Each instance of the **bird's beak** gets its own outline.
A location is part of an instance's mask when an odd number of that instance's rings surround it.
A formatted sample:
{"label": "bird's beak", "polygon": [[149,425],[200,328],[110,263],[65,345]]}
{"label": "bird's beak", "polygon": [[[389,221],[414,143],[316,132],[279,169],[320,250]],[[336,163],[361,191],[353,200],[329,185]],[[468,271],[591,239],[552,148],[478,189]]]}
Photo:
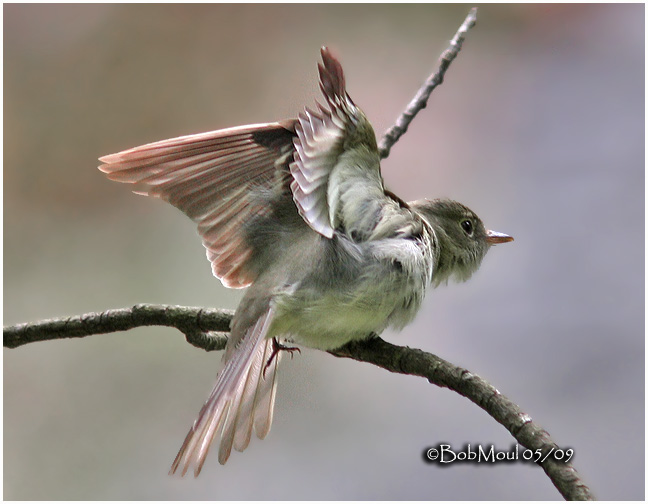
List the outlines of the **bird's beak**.
{"label": "bird's beak", "polygon": [[502,233],[490,230],[486,231],[487,236],[486,241],[491,245],[509,242],[514,240],[513,237]]}

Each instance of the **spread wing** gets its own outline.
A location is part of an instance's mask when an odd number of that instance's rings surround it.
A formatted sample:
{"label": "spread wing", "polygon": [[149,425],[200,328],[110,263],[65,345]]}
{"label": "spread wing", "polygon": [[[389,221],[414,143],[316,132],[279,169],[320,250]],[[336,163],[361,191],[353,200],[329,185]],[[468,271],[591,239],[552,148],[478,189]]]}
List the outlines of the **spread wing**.
{"label": "spread wing", "polygon": [[346,91],[344,74],[340,63],[325,46],[321,51],[323,64],[319,64],[320,86],[326,101],[326,106],[318,105],[318,112],[307,109],[299,115],[296,130],[294,162],[289,166],[293,179],[291,186],[295,203],[301,216],[317,232],[329,238],[344,218],[340,216],[345,202],[341,200],[346,189],[340,185],[344,182],[351,184],[360,183],[359,190],[364,191],[368,183],[380,194],[384,194],[379,168],[379,158],[374,131],[363,113],[353,102]]}
{"label": "spread wing", "polygon": [[134,192],[163,199],[181,210],[196,223],[214,273],[228,287],[239,288],[247,286],[254,280],[255,274],[249,266],[249,261],[252,251],[243,234],[244,224],[255,216],[269,211],[266,204],[254,195],[254,187],[272,187],[277,177],[288,176],[287,165],[292,158],[294,130],[294,121],[288,121],[231,128],[156,142],[100,158],[104,164],[98,168],[112,180],[134,184]]}
{"label": "spread wing", "polygon": [[244,234],[245,223],[260,215],[268,214],[271,210],[266,199],[255,197],[255,188],[271,188],[289,183],[297,210],[311,228],[325,237],[331,238],[344,219],[344,194],[351,201],[361,202],[383,191],[375,135],[369,123],[347,94],[342,67],[326,47],[321,49],[323,64],[319,64],[320,86],[326,101],[326,106],[318,105],[317,113],[307,109],[295,120],[238,127],[155,142],[99,158],[103,164],[99,168],[112,180],[134,185],[134,192],[163,199],[181,210],[196,223],[214,273],[227,287],[242,288],[253,282],[256,276],[250,261],[253,251]]}

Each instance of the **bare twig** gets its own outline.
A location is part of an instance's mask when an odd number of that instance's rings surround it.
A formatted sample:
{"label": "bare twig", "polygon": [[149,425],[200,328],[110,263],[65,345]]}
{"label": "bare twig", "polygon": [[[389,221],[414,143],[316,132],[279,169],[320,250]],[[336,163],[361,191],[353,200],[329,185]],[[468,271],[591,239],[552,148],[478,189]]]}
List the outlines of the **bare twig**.
{"label": "bare twig", "polygon": [[[393,345],[375,336],[368,340],[352,342],[339,349],[329,352],[333,355],[373,364],[391,372],[426,378],[432,384],[452,390],[466,397],[484,410],[511,433],[520,444],[533,451],[538,450],[547,453],[558,448],[547,432],[536,424],[516,405],[483,379],[430,353],[415,349]],[[18,325],[4,328],[4,347],[14,348],[31,342],[83,337],[91,335],[123,331],[138,327],[155,325],[173,327],[184,333],[187,340],[196,347],[209,351],[222,350],[225,345],[233,311],[175,306],[141,304],[133,307]],[[549,456],[540,464],[563,497],[572,500],[591,500],[593,496],[570,463],[559,462]]]}
{"label": "bare twig", "polygon": [[463,42],[468,31],[476,24],[477,8],[473,7],[451,41],[449,46],[441,55],[438,68],[426,81],[409,104],[393,126],[386,131],[379,145],[379,152],[382,159],[387,158],[392,147],[407,130],[414,117],[425,107],[432,91],[443,82],[446,71],[461,49]]}

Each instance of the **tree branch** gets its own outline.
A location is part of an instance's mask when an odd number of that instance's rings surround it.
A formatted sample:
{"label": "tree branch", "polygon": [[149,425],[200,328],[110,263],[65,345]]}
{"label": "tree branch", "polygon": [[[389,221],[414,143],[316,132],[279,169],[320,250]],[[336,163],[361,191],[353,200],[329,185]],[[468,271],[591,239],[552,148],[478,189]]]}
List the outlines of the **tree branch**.
{"label": "tree branch", "polygon": [[162,326],[173,327],[181,331],[189,343],[206,351],[223,350],[226,344],[231,320],[234,313],[232,310],[164,305],[139,304],[130,308],[107,310],[103,312],[93,312],[71,317],[50,319],[4,327],[3,332],[3,343],[5,348],[15,348],[33,342],[72,338],[79,338],[91,335],[125,331],[133,328],[147,326]]}
{"label": "tree branch", "polygon": [[[424,377],[432,384],[450,389],[471,400],[507,429],[523,447],[547,454],[559,448],[547,432],[535,423],[514,403],[483,379],[430,353],[391,344],[377,337],[352,342],[330,353],[335,356],[370,363],[395,373]],[[163,326],[174,327],[182,332],[189,343],[207,351],[221,350],[225,348],[233,311],[227,310],[161,305],[140,304],[130,308],[110,310],[64,318],[52,319],[4,327],[3,339],[5,348],[15,348],[33,342],[75,338],[122,331],[144,326]],[[414,117],[425,107],[432,91],[443,82],[446,71],[459,52],[468,30],[475,26],[477,9],[473,7],[441,57],[438,68],[428,79],[392,127],[386,132],[379,145],[381,158],[387,158],[391,148],[406,131]],[[571,500],[592,500],[594,497],[571,464],[557,461],[548,455],[539,463],[564,498]]]}
{"label": "tree branch", "polygon": [[500,424],[504,426],[521,445],[533,451],[540,450],[543,455],[541,465],[547,475],[564,498],[568,500],[594,500],[594,496],[571,463],[559,462],[550,455],[560,448],[545,430],[538,425],[512,401],[502,394],[484,379],[433,354],[416,349],[394,345],[379,338],[375,337],[364,341],[353,341],[342,347],[329,353],[338,357],[344,357],[373,364],[394,373],[424,377],[432,384],[452,390],[467,398],[485,411]]}
{"label": "tree branch", "polygon": [[[455,391],[475,403],[506,428],[521,445],[533,451],[540,449],[544,455],[559,448],[547,432],[531,420],[530,416],[522,412],[518,406],[481,378],[430,353],[391,344],[376,336],[367,340],[352,342],[329,353],[337,357],[349,358],[362,362],[370,363],[394,373],[424,377],[432,384]],[[46,320],[4,327],[4,347],[15,348],[33,342],[85,337],[91,335],[117,332],[145,326],[162,326],[173,327],[181,331],[189,343],[206,351],[223,350],[225,346],[233,311],[227,310],[161,305],[140,304],[129,308],[117,309],[71,317]],[[583,482],[571,463],[559,462],[548,456],[540,465],[562,495],[568,500],[592,500],[593,496],[590,490]]]}
{"label": "tree branch", "polygon": [[439,85],[443,83],[445,74],[450,65],[460,51],[466,35],[468,31],[476,24],[477,8],[473,7],[451,41],[449,46],[442,54],[439,60],[439,65],[437,70],[431,75],[428,78],[393,126],[386,131],[379,145],[379,152],[381,159],[387,158],[393,146],[403,134],[407,131],[410,124],[416,115],[427,106],[427,102],[433,90]]}

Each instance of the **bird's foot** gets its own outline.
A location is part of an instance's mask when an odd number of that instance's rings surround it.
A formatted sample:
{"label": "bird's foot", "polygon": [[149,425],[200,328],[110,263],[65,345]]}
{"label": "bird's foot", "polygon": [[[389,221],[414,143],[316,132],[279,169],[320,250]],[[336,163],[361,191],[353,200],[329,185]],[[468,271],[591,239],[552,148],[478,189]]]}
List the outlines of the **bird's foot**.
{"label": "bird's foot", "polygon": [[263,372],[263,376],[265,379],[265,373],[267,369],[271,364],[275,358],[277,358],[280,351],[285,351],[289,353],[292,359],[294,351],[301,353],[301,350],[297,347],[293,347],[284,345],[279,342],[277,338],[273,338],[273,349],[271,354],[264,368]]}

